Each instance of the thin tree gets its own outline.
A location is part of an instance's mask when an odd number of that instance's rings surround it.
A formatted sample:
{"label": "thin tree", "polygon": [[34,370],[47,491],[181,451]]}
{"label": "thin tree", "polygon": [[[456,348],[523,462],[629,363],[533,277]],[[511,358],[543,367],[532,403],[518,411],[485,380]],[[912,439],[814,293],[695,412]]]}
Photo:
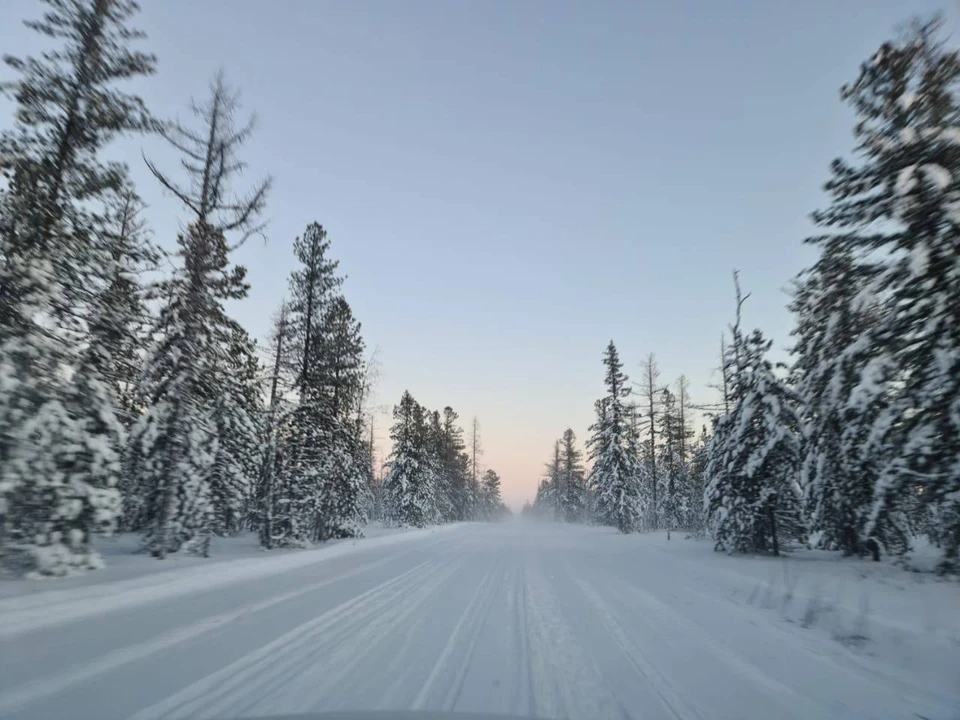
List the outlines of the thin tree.
{"label": "thin tree", "polygon": [[659,528],[659,503],[658,490],[659,480],[656,454],[657,429],[659,418],[659,406],[658,397],[662,390],[658,382],[660,373],[654,354],[650,353],[641,367],[641,377],[640,394],[643,401],[644,421],[646,425],[647,443],[647,462],[650,476],[651,512],[651,528],[655,530]]}
{"label": "thin tree", "polygon": [[262,217],[273,179],[267,177],[254,184],[247,192],[238,195],[233,192],[234,178],[246,170],[247,164],[239,158],[240,150],[250,138],[255,128],[255,116],[251,115],[244,125],[238,125],[236,115],[240,106],[240,93],[228,85],[222,69],[214,78],[210,86],[208,99],[204,103],[191,102],[191,110],[199,125],[196,130],[178,122],[161,125],[160,132],[172,147],[181,154],[181,166],[186,175],[186,182],[178,182],[145,157],[148,168],[161,184],[187,207],[198,221],[224,234],[240,233],[240,239],[235,245],[241,244],[253,234],[261,232],[266,227]]}
{"label": "thin tree", "polygon": [[471,437],[470,441],[471,461],[471,483],[468,495],[468,514],[472,514],[479,488],[480,468],[480,459],[483,453],[481,441],[480,422],[478,416],[473,416],[471,424]]}

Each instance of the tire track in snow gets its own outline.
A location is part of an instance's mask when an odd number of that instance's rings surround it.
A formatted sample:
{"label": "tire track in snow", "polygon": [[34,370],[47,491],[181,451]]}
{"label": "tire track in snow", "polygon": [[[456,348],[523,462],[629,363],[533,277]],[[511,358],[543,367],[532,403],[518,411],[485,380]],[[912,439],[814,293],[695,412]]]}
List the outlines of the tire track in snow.
{"label": "tire track in snow", "polygon": [[522,609],[527,645],[530,691],[530,715],[537,716],[575,718],[585,720],[615,719],[622,720],[631,716],[619,701],[597,666],[591,654],[580,644],[570,622],[563,616],[557,591],[552,580],[539,564],[533,571],[525,564],[521,580],[523,590]]}
{"label": "tire track in snow", "polygon": [[[288,677],[283,677],[252,707],[258,714],[278,710],[297,713],[330,708],[337,705],[345,684],[364,675],[358,671],[371,656],[379,655],[381,643],[408,623],[409,619],[422,610],[424,604],[453,574],[452,566],[437,564],[429,575],[417,577],[417,586],[399,591],[385,607],[380,601],[356,617],[356,621],[339,627],[337,635],[327,634],[322,637],[313,652],[301,659],[302,667]],[[275,699],[282,696],[281,708],[275,708]]]}
{"label": "tire track in snow", "polygon": [[99,676],[195,639],[203,634],[216,630],[244,616],[263,611],[285,602],[353,577],[392,561],[389,557],[353,569],[336,577],[330,578],[224,613],[205,617],[194,623],[148,641],[115,650],[76,669],[72,669],[50,678],[40,680],[6,693],[0,699],[0,713],[8,713],[19,708],[94,679]]}
{"label": "tire track in snow", "polygon": [[[440,709],[451,711],[455,708],[480,637],[494,605],[494,599],[504,583],[503,567],[495,563],[488,570],[474,592],[473,599],[468,603],[429,675],[411,706],[417,710],[426,708],[430,700],[431,692],[445,669],[461,646],[460,641],[461,635],[468,635],[462,650],[463,656],[456,668],[453,680],[448,686]],[[499,583],[494,581],[499,576]]]}
{"label": "tire track in snow", "polygon": [[501,567],[500,580],[495,589],[491,590],[486,601],[486,609],[481,620],[477,623],[464,660],[460,668],[456,679],[452,696],[448,695],[448,703],[445,709],[453,711],[459,701],[470,666],[476,653],[478,643],[483,631],[486,626],[495,605],[496,598],[500,595],[505,584],[506,573]]}
{"label": "tire track in snow", "polygon": [[616,617],[611,607],[600,596],[592,585],[580,577],[574,577],[584,595],[593,607],[602,623],[620,649],[627,661],[640,677],[645,679],[666,710],[677,720],[706,720],[700,710],[681,696],[670,681],[662,674],[645,654],[637,643],[633,642]]}
{"label": "tire track in snow", "polygon": [[[526,681],[519,686],[526,687],[527,697],[527,712],[533,717],[538,716],[534,688],[530,648],[529,627],[527,620],[527,586],[526,569],[522,559],[517,569],[517,580],[514,594],[517,623],[517,632],[520,638],[520,660],[519,665]],[[514,711],[520,712],[519,702]]]}
{"label": "tire track in snow", "polygon": [[410,593],[417,587],[432,587],[425,582],[438,572],[439,566],[436,561],[426,561],[304,623],[272,641],[189,686],[174,695],[135,714],[130,720],[151,720],[174,717],[190,718],[215,716],[236,709],[233,715],[242,715],[254,705],[275,699],[264,691],[276,688],[276,682],[292,671],[304,672],[303,660],[332,645],[341,643],[370,618],[404,596],[418,598],[424,593]]}

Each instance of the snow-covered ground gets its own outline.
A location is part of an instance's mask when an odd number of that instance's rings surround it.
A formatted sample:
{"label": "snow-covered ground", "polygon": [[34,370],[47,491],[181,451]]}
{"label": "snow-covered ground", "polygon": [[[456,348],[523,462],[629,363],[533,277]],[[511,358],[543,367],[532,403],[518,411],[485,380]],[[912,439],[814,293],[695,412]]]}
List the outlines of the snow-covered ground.
{"label": "snow-covered ground", "polygon": [[960,711],[960,585],[881,564],[845,561],[818,552],[785,559],[718,556],[708,544],[660,534],[622,536],[608,529],[515,522],[502,525],[471,524],[395,534],[280,555],[237,550],[233,560],[183,561],[183,566],[150,573],[140,557],[88,578],[29,585],[9,582],[0,605],[0,716],[12,718],[136,718],[231,718],[338,709],[421,709],[591,719],[852,718],[958,720]]}

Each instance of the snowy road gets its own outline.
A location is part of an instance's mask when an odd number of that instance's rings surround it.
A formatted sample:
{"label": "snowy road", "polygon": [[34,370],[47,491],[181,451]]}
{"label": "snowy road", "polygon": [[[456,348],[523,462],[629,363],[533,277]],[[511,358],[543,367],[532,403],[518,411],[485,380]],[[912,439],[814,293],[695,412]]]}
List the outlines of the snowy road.
{"label": "snowy road", "polygon": [[[715,718],[957,718],[960,644],[952,626],[940,627],[921,639],[891,619],[877,618],[867,635],[897,632],[902,655],[888,658],[886,644],[873,651],[787,619],[788,614],[753,601],[760,583],[750,576],[763,560],[718,558],[695,543],[675,539],[668,547],[661,536],[619,536],[605,529],[511,523],[504,525],[467,525],[393,544],[363,548],[266,576],[215,583],[206,588],[133,603],[116,602],[107,612],[9,628],[0,637],[0,717],[89,720],[176,718],[232,718],[338,709],[416,709],[485,712],[549,718],[636,718],[644,720]],[[943,671],[900,672],[915,651]],[[0,603],[0,619],[13,606]]]}

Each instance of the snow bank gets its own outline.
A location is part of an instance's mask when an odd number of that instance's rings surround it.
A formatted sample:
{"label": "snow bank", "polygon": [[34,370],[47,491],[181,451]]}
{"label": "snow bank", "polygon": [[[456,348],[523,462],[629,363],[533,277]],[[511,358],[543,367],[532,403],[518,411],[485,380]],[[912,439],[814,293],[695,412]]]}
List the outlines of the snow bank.
{"label": "snow bank", "polygon": [[[35,592],[37,585],[27,586],[28,581],[7,581],[7,585],[24,593],[0,600],[0,638],[12,637],[35,630],[220,587],[253,579],[268,577],[350,554],[406,542],[455,528],[457,523],[418,530],[371,527],[366,530],[368,537],[358,539],[337,541],[312,549],[272,552],[259,551],[256,557],[227,560],[190,558],[185,567],[172,570],[161,561],[145,556],[131,556],[126,568],[127,574],[141,574],[131,579],[102,582],[64,589]],[[236,550],[250,543],[236,543]],[[40,581],[47,588],[51,581]]]}

